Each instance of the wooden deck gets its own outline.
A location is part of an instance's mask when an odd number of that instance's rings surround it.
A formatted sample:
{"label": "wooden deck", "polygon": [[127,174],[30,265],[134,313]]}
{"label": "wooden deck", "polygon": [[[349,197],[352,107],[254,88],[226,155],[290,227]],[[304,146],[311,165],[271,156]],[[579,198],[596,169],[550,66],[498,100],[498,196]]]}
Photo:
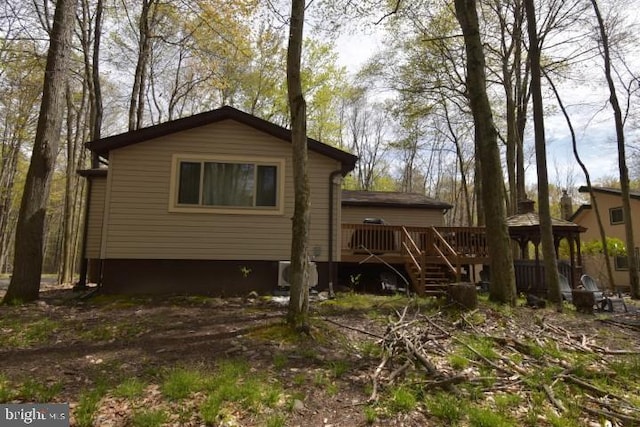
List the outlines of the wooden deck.
{"label": "wooden deck", "polygon": [[408,272],[415,291],[421,295],[442,293],[449,281],[460,281],[464,269],[468,269],[470,265],[484,264],[488,261],[485,227],[411,227],[371,224],[342,224],[341,257],[342,262],[367,262],[397,264],[403,264]]}

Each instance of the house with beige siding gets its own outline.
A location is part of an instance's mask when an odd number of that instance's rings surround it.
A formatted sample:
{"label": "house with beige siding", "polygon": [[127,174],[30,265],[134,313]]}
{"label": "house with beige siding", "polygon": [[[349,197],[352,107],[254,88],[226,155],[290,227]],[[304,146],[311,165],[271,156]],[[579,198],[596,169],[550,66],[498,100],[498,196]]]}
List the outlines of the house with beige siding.
{"label": "house with beige siding", "polygon": [[[223,108],[90,142],[86,146],[109,166],[78,172],[90,182],[84,256],[89,266],[89,281],[100,283],[106,293],[198,293],[218,295],[244,294],[250,291],[270,291],[278,280],[279,262],[290,258],[291,227],[294,205],[291,134],[288,130],[230,107]],[[309,178],[311,190],[310,248],[322,283],[328,283],[334,263],[340,262],[341,178],[355,168],[356,156],[309,138],[308,143]]]}
{"label": "house with beige siding", "polygon": [[[628,219],[624,217],[622,206],[621,189],[602,187],[592,187],[597,202],[606,236],[619,239],[625,242],[625,224]],[[600,235],[595,211],[590,203],[581,205],[569,220],[587,229],[582,238],[583,243],[600,239]],[[604,286],[608,283],[604,261],[600,255],[583,255],[583,271],[595,278]],[[620,288],[629,288],[629,279],[626,256],[615,256],[611,258],[615,285]],[[637,254],[640,247],[640,191],[631,191],[630,195],[631,203],[631,209],[633,213],[631,220],[634,231],[635,245],[631,249]],[[589,192],[586,186],[579,187],[579,192],[588,196]]]}
{"label": "house with beige siding", "polygon": [[399,226],[422,227],[434,226],[438,227],[444,225],[444,214],[453,207],[451,204],[416,193],[376,191],[356,191],[342,190],[342,224],[357,224],[369,219],[379,219],[386,224]]}

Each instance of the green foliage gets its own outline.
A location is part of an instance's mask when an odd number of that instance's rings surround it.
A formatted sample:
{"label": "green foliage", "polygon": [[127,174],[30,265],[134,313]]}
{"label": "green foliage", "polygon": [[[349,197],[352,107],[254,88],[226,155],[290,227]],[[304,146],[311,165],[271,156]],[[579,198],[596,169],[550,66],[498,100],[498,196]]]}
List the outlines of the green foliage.
{"label": "green foliage", "polygon": [[609,367],[620,377],[628,381],[635,382],[640,382],[640,356],[635,355],[631,356],[623,357],[609,362]]}
{"label": "green foliage", "polygon": [[19,395],[20,399],[32,402],[49,402],[53,400],[53,398],[57,396],[63,388],[62,383],[56,382],[52,384],[41,383],[35,380],[29,379],[22,384],[20,388]]}
{"label": "green foliage", "polygon": [[427,408],[430,414],[442,420],[447,422],[447,425],[455,425],[461,420],[465,413],[466,409],[465,402],[453,395],[448,393],[440,392],[426,398],[426,402]]}
{"label": "green foliage", "polygon": [[329,382],[326,386],[324,390],[327,394],[328,396],[333,397],[337,395],[339,391],[339,387],[337,383],[335,382]]}
{"label": "green foliage", "polygon": [[11,386],[10,382],[9,382],[4,375],[0,374],[0,403],[5,403],[10,401],[14,398],[15,394],[15,390]]}
{"label": "green foliage", "polygon": [[361,356],[365,358],[376,358],[380,357],[382,353],[382,349],[380,345],[373,341],[368,339],[364,339],[356,344],[356,346],[359,351]]}
{"label": "green foliage", "polygon": [[[606,237],[607,251],[608,249],[609,256],[622,256],[626,255],[626,248],[625,243],[621,239],[609,237]],[[601,239],[595,239],[588,242],[583,242],[581,247],[581,251],[583,255],[597,255],[603,253],[603,245]]]}
{"label": "green foliage", "polygon": [[286,418],[284,415],[280,414],[272,414],[266,421],[266,427],[284,427],[286,424]]}
{"label": "green foliage", "polygon": [[144,326],[141,324],[124,321],[118,323],[93,325],[87,329],[82,330],[78,335],[83,339],[91,341],[98,341],[127,340],[134,338],[144,331]]}
{"label": "green foliage", "polygon": [[350,363],[345,360],[335,360],[329,362],[329,366],[331,371],[334,378],[339,378],[349,371],[350,367]]}
{"label": "green foliage", "polygon": [[222,405],[222,398],[218,395],[214,395],[208,397],[200,406],[199,411],[202,418],[204,422],[208,425],[217,425],[218,418],[219,418]]}
{"label": "green foliage", "polygon": [[171,400],[178,400],[183,399],[200,390],[202,385],[202,372],[195,370],[190,370],[181,368],[177,368],[170,371],[167,375],[161,388],[164,395]]}
{"label": "green foliage", "polygon": [[128,378],[121,383],[113,390],[113,395],[116,397],[125,398],[131,400],[141,396],[143,394],[146,384],[137,378]]}
{"label": "green foliage", "polygon": [[0,336],[0,347],[26,347],[42,343],[46,341],[55,333],[60,329],[61,325],[59,321],[53,320],[45,317],[40,319],[26,322],[13,319],[2,319],[0,322],[0,328],[4,331]]}
{"label": "green foliage", "polygon": [[106,388],[102,385],[98,385],[97,387],[91,390],[86,390],[82,392],[79,398],[77,407],[75,409],[74,413],[76,421],[79,427],[90,427],[94,425],[93,420],[98,409],[100,401],[105,394]]}
{"label": "green foliage", "polygon": [[522,397],[517,394],[497,394],[494,398],[495,404],[498,411],[503,414],[509,414],[511,409],[520,405],[522,401]]}
{"label": "green foliage", "polygon": [[452,368],[459,371],[459,370],[463,370],[467,368],[469,364],[469,359],[463,356],[458,354],[453,353],[448,356],[449,362]]}
{"label": "green foliage", "polygon": [[288,358],[286,354],[282,353],[277,353],[273,355],[273,363],[274,369],[278,370],[279,371],[285,368],[288,362]]}
{"label": "green foliage", "polygon": [[377,421],[378,417],[375,407],[369,406],[365,406],[364,410],[363,410],[365,421],[368,425],[372,425],[373,424]]}
{"label": "green foliage", "polygon": [[383,296],[368,294],[349,293],[338,293],[334,299],[323,301],[319,306],[322,311],[336,312],[359,311],[368,313],[374,318],[376,315],[393,313],[395,309],[401,309],[408,305],[416,309],[421,309],[425,311],[430,311],[439,308],[439,301],[432,298],[409,298],[403,295],[387,296]]}
{"label": "green foliage", "polygon": [[162,410],[142,409],[144,410],[134,411],[131,420],[133,427],[155,427],[160,426],[168,422],[169,418],[168,414]]}
{"label": "green foliage", "polygon": [[512,427],[517,425],[517,423],[490,409],[481,407],[471,407],[468,412],[469,420],[469,425],[472,427]]}
{"label": "green foliage", "polygon": [[285,323],[279,323],[277,324],[270,324],[251,331],[248,335],[249,337],[261,340],[270,341],[276,341],[284,343],[296,343],[303,339],[299,333]]}
{"label": "green foliage", "polygon": [[233,359],[221,361],[215,373],[202,377],[202,390],[209,395],[200,408],[200,412],[205,422],[209,424],[216,424],[226,417],[226,403],[238,403],[245,409],[258,413],[264,407],[273,408],[279,405],[283,396],[283,391],[280,385],[262,375],[250,374],[249,366],[246,361]]}
{"label": "green foliage", "polygon": [[400,386],[393,388],[390,392],[390,397],[387,402],[387,406],[390,411],[394,413],[404,412],[408,412],[415,409],[418,401],[415,390],[412,389],[406,386]]}
{"label": "green foliage", "polygon": [[494,348],[494,342],[490,338],[482,337],[473,337],[468,340],[467,344],[472,348],[477,351],[478,355],[474,352],[467,348],[464,348],[465,355],[472,360],[480,360],[479,354],[480,355],[489,360],[495,360],[498,358],[498,354]]}

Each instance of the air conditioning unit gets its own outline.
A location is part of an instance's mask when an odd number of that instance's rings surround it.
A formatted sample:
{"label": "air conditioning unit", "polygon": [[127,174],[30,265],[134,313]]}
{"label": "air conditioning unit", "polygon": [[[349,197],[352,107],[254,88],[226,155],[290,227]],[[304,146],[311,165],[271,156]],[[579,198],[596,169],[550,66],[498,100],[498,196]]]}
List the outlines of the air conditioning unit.
{"label": "air conditioning unit", "polygon": [[[278,287],[289,287],[291,283],[290,282],[290,261],[280,261],[278,271]],[[317,287],[318,281],[318,276],[317,267],[315,262],[309,262],[309,288]]]}

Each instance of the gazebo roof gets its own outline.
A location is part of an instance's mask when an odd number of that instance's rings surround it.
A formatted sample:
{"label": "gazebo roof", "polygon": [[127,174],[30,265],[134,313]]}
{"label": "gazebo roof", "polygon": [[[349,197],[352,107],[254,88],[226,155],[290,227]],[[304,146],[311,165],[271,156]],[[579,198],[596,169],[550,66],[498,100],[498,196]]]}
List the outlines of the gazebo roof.
{"label": "gazebo roof", "polygon": [[[529,212],[511,216],[505,219],[511,235],[512,233],[518,234],[519,229],[523,232],[531,231],[540,228],[540,220],[538,212]],[[583,227],[570,221],[556,218],[551,218],[553,231],[578,232],[582,233],[587,230]]]}

